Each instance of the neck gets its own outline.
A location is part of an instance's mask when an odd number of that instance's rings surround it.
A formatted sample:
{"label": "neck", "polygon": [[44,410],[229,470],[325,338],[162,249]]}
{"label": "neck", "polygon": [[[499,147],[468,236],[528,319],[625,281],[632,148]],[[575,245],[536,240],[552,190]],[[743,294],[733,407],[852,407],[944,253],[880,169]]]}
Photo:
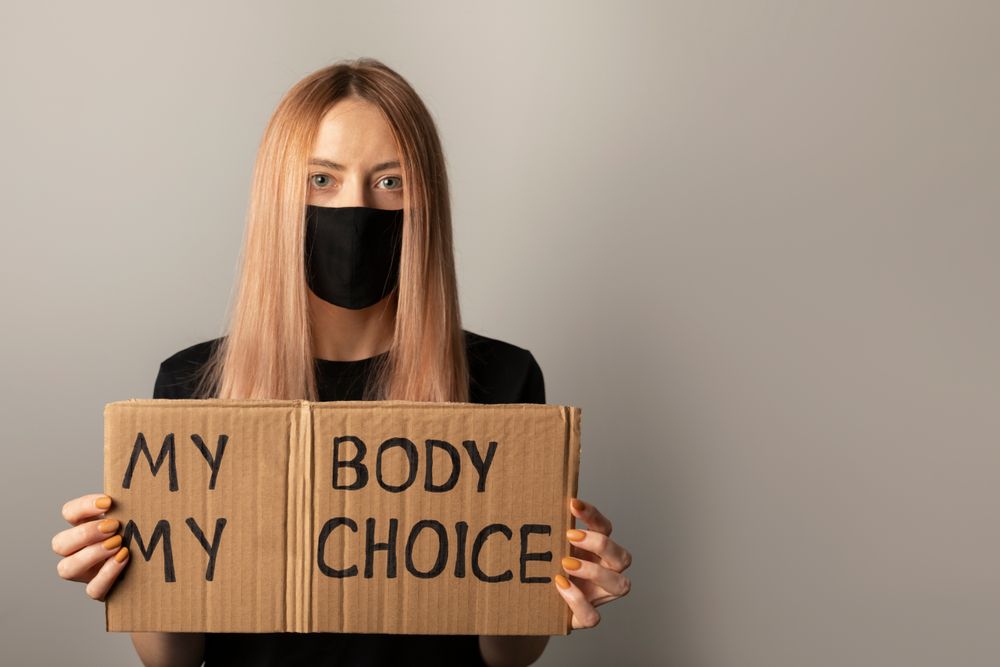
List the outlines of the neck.
{"label": "neck", "polygon": [[351,361],[372,357],[387,351],[393,339],[397,298],[396,291],[370,307],[356,310],[339,307],[322,300],[309,289],[308,293],[314,356],[322,359],[338,361]]}

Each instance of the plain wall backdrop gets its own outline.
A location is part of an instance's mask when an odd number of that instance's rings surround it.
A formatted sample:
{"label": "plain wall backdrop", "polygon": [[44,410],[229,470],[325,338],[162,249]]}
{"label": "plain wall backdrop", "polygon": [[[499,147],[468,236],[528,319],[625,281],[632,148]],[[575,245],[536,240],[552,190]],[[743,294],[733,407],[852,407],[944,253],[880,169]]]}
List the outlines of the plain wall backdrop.
{"label": "plain wall backdrop", "polygon": [[50,538],[66,526],[58,513],[66,499],[102,489],[102,407],[113,400],[150,396],[159,361],[183,347],[221,334],[236,269],[254,155],[266,122],[282,94],[302,76],[342,58],[376,56],[407,78],[430,107],[443,139],[450,175],[464,327],[530,349],[542,365],[550,401],[583,409],[581,494],[612,518],[615,537],[634,553],[632,594],[603,608],[600,626],[553,639],[539,665],[667,665],[681,667],[985,666],[1000,662],[1000,312],[1000,76],[1000,5],[991,1],[399,2],[5,2],[0,14],[2,239],[2,496],[7,519],[0,600],[0,664],[137,665],[127,634],[105,634],[103,606],[57,576]]}

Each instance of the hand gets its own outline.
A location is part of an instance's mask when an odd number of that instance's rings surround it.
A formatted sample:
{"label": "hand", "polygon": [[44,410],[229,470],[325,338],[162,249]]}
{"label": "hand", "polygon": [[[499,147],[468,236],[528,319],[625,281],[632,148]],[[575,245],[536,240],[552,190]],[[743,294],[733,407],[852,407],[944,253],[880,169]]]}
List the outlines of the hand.
{"label": "hand", "polygon": [[103,494],[88,494],[69,501],[62,507],[62,517],[73,526],[58,533],[52,539],[52,551],[64,557],[57,564],[57,572],[64,579],[86,583],[86,594],[96,600],[102,600],[128,561],[129,550],[121,546],[122,537],[116,533],[121,523],[117,520],[100,518],[111,505],[111,498]]}
{"label": "hand", "polygon": [[600,615],[596,607],[628,594],[631,585],[630,578],[621,573],[630,566],[632,559],[631,553],[611,539],[612,523],[593,506],[574,498],[570,504],[572,514],[586,523],[589,530],[569,529],[566,536],[572,542],[571,551],[573,557],[562,558],[563,569],[570,575],[570,579],[558,574],[554,579],[557,588],[573,612],[572,625],[573,629],[592,628],[600,622]]}

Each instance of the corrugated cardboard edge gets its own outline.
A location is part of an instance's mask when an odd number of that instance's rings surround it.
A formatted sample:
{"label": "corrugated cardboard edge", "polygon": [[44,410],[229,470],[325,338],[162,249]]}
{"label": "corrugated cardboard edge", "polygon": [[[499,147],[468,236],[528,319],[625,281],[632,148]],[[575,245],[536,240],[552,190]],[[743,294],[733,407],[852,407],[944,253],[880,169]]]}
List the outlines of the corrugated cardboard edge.
{"label": "corrugated cardboard edge", "polygon": [[[579,468],[581,453],[580,435],[581,431],[581,408],[572,406],[561,406],[562,414],[565,426],[564,467],[566,471],[565,489],[564,496],[566,500],[564,507],[568,519],[566,528],[575,528],[575,516],[569,511],[569,499],[576,497],[578,492]],[[572,610],[565,604],[564,616],[565,620],[565,634],[570,634],[572,630]]]}
{"label": "corrugated cardboard edge", "polygon": [[[111,403],[105,405],[103,413],[104,427],[103,453],[102,474],[102,488],[106,494],[109,487],[108,461],[110,453],[110,444],[108,435],[109,429],[108,427],[109,423],[110,413],[116,408],[112,407],[119,403]],[[106,632],[110,632],[109,614],[106,595],[104,604],[105,618],[105,628]]]}
{"label": "corrugated cardboard edge", "polygon": [[[313,427],[312,404],[308,401],[299,401],[297,409],[292,412],[293,426],[289,431],[288,489],[289,495],[287,530],[286,536],[288,545],[286,571],[290,575],[285,582],[286,609],[290,610],[292,616],[285,619],[285,632],[309,632],[312,625],[312,587],[310,577],[312,570],[312,550],[313,480]],[[297,542],[292,538],[296,535],[300,536]]]}
{"label": "corrugated cardboard edge", "polygon": [[288,501],[286,527],[286,577],[285,594],[286,598],[284,626],[284,632],[309,632],[311,624],[311,590],[309,574],[311,563],[311,548],[313,503],[312,472],[312,417],[311,404],[305,400],[297,402],[296,408],[289,412]]}

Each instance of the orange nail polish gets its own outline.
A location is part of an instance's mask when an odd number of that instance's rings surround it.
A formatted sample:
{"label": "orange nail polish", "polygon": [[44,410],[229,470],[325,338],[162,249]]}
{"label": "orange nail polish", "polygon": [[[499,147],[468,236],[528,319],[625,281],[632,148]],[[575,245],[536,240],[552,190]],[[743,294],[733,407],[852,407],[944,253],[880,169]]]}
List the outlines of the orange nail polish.
{"label": "orange nail polish", "polygon": [[117,562],[123,562],[127,558],[129,553],[128,548],[123,547],[114,557]]}
{"label": "orange nail polish", "polygon": [[554,578],[556,585],[563,589],[569,589],[570,585],[569,581],[564,577],[562,575],[556,574]]}
{"label": "orange nail polish", "polygon": [[583,502],[575,498],[571,501],[574,509],[581,511],[585,508]]}
{"label": "orange nail polish", "polygon": [[581,561],[575,558],[569,557],[564,557],[561,562],[563,567],[568,570],[578,570],[581,566]]}
{"label": "orange nail polish", "polygon": [[122,540],[122,535],[114,535],[103,542],[104,547],[109,550],[117,548],[121,544]]}
{"label": "orange nail polish", "polygon": [[100,509],[106,509],[110,508],[112,502],[110,497],[106,496],[102,496],[95,500],[95,506]]}
{"label": "orange nail polish", "polygon": [[118,520],[112,519],[106,519],[99,522],[98,527],[99,530],[104,533],[112,533],[116,531],[120,525]]}
{"label": "orange nail polish", "polygon": [[582,530],[576,529],[569,529],[566,533],[568,539],[574,541],[579,541],[585,539],[586,535]]}

